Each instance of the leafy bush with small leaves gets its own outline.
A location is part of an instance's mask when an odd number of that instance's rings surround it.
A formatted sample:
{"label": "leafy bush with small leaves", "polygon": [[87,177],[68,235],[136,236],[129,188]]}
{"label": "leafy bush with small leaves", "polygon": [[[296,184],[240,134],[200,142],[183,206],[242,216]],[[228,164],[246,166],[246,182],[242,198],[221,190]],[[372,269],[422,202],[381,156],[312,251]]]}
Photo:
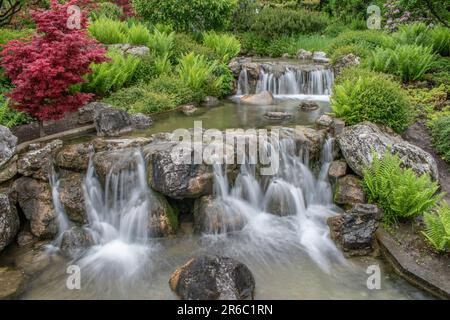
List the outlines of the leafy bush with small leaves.
{"label": "leafy bush with small leaves", "polygon": [[100,42],[104,44],[111,44],[126,43],[127,39],[128,25],[124,22],[115,20],[102,16],[96,20],[90,23],[88,29],[91,35],[95,38]]}
{"label": "leafy bush with small leaves", "polygon": [[92,73],[87,76],[87,82],[83,84],[82,89],[83,91],[90,92],[101,95],[104,95],[120,89],[131,82],[135,72],[140,63],[140,59],[132,55],[126,55],[114,50],[109,50],[108,55],[111,59],[111,61],[92,65]]}
{"label": "leafy bush with small leaves", "polygon": [[311,11],[290,9],[265,7],[256,15],[249,31],[256,33],[266,39],[275,39],[283,35],[290,36],[301,34],[307,34],[320,32],[327,27],[329,19],[325,14],[318,12]]}
{"label": "leafy bush with small leaves", "polygon": [[422,79],[427,71],[429,71],[433,66],[436,60],[436,56],[432,52],[432,48],[413,45],[398,45],[394,49],[386,48],[388,49],[378,48],[376,49],[368,60],[368,65],[372,70],[393,74],[399,76],[404,82],[418,80]]}
{"label": "leafy bush with small leaves", "polygon": [[387,125],[397,132],[401,132],[407,128],[411,122],[414,114],[414,110],[410,103],[408,96],[402,89],[400,85],[385,75],[360,68],[346,68],[338,78],[331,98],[331,103],[333,112],[336,116],[344,119],[347,125],[351,125],[366,121]]}
{"label": "leafy bush with small leaves", "polygon": [[96,8],[91,12],[89,16],[94,20],[98,19],[100,17],[104,17],[115,20],[119,20],[123,17],[124,13],[122,8],[119,6],[111,2],[104,2],[97,4]]}
{"label": "leafy bush with small leaves", "polygon": [[431,127],[431,134],[433,139],[433,143],[436,149],[441,156],[446,161],[450,163],[450,116],[445,116],[447,117],[442,117],[438,118],[432,122]]}
{"label": "leafy bush with small leaves", "polygon": [[220,60],[219,56],[213,49],[209,48],[202,44],[197,42],[191,35],[184,33],[176,33],[174,36],[174,43],[176,44],[173,49],[173,57],[172,55],[173,62],[177,62],[177,58],[179,58],[184,55],[192,52],[197,55],[203,55],[208,61]]}
{"label": "leafy bush with small leaves", "polygon": [[450,250],[450,206],[445,200],[436,208],[435,213],[428,212],[424,214],[425,229],[422,233],[435,250],[439,252],[445,252]]}
{"label": "leafy bush with small leaves", "polygon": [[382,32],[375,30],[367,30],[363,31],[350,31],[342,33],[331,42],[328,52],[332,53],[334,51],[341,47],[351,45],[357,45],[366,49],[371,50],[380,47],[387,48],[391,48],[395,46],[394,40],[389,36]]}
{"label": "leafy bush with small leaves", "polygon": [[437,182],[433,182],[428,174],[417,176],[411,168],[403,169],[401,161],[398,155],[394,155],[388,150],[385,154],[380,157],[375,151],[372,156],[372,163],[363,169],[363,185],[369,202],[376,203],[383,209],[384,213],[383,219],[385,223],[390,224],[397,222],[401,220],[409,219],[422,214],[434,207],[442,198],[443,194],[437,193],[439,186]]}
{"label": "leafy bush with small leaves", "polygon": [[214,50],[221,58],[221,62],[227,63],[239,54],[241,47],[241,45],[238,39],[232,35],[224,34],[218,34],[215,32],[208,32],[203,35],[203,41],[204,45]]}

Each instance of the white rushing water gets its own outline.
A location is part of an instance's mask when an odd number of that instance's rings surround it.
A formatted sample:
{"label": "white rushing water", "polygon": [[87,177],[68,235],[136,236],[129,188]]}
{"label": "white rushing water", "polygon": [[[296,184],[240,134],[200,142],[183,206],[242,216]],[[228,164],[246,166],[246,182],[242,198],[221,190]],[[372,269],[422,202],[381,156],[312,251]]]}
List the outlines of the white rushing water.
{"label": "white rushing water", "polygon": [[257,79],[256,87],[252,90],[249,80],[247,69],[243,68],[240,73],[238,80],[238,87],[236,95],[240,96],[253,93],[259,93],[263,91],[270,91],[276,96],[306,95],[311,96],[329,96],[334,82],[334,74],[332,70],[327,68],[314,70],[306,70],[287,68],[280,75],[263,69],[261,68],[258,81]]}

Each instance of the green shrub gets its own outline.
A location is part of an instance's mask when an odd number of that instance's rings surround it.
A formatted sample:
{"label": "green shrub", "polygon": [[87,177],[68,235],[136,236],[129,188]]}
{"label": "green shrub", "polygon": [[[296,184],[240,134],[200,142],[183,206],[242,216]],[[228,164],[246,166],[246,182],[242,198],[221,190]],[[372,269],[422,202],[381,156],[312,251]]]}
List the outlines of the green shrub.
{"label": "green shrub", "polygon": [[149,92],[153,92],[164,93],[172,97],[172,99],[176,105],[180,105],[193,102],[198,102],[202,100],[204,96],[201,90],[195,91],[190,88],[187,84],[174,75],[164,74],[159,77],[154,79],[148,83],[146,87]]}
{"label": "green shrub", "polygon": [[179,64],[177,65],[176,70],[181,80],[186,84],[193,90],[202,90],[209,81],[214,81],[218,88],[220,87],[219,80],[215,79],[213,80],[213,76],[214,64],[207,61],[204,56],[191,53],[181,57],[179,60]]}
{"label": "green shrub", "polygon": [[205,46],[195,41],[190,35],[183,33],[176,33],[174,36],[174,42],[175,44],[173,50],[173,58],[174,58],[173,62],[177,62],[176,58],[179,58],[184,55],[192,52],[197,55],[204,55],[207,59],[211,61],[220,59],[219,55],[212,49]]}
{"label": "green shrub", "polygon": [[115,20],[120,20],[123,15],[123,9],[119,6],[111,2],[104,2],[97,4],[97,6],[89,15],[92,19],[96,20],[100,17],[104,17]]}
{"label": "green shrub", "polygon": [[93,72],[87,76],[87,83],[83,84],[83,91],[91,92],[102,95],[110,93],[119,89],[130,83],[133,78],[135,72],[140,63],[140,59],[131,55],[124,55],[114,50],[110,50],[107,55],[112,59],[110,61],[99,64],[95,64],[91,66]]}
{"label": "green shrub", "polygon": [[194,32],[200,32],[214,29],[219,30],[227,29],[230,23],[232,14],[236,7],[236,1],[224,0],[132,0],[132,4],[137,14],[146,20],[155,23],[160,23],[169,24],[173,26],[175,30],[179,31]]}
{"label": "green shrub", "polygon": [[127,33],[127,43],[130,43],[136,45],[147,45],[152,39],[150,31],[144,25],[140,24],[135,24],[128,28]]}
{"label": "green shrub", "polygon": [[160,56],[164,56],[166,55],[171,56],[172,54],[172,50],[174,46],[174,34],[173,32],[168,34],[155,29],[154,33],[153,34],[152,33],[148,42],[148,46],[158,55]]}
{"label": "green shrub", "polygon": [[432,47],[435,52],[443,56],[450,56],[450,29],[445,27],[437,27],[432,29],[428,32],[428,36],[426,42],[426,44]]}
{"label": "green shrub", "polygon": [[431,127],[431,132],[433,140],[434,145],[436,149],[443,159],[450,163],[450,115],[445,117],[441,117],[433,121]]}
{"label": "green shrub", "polygon": [[397,132],[401,132],[408,127],[411,122],[414,110],[411,105],[407,95],[402,89],[400,85],[384,75],[358,68],[346,68],[338,78],[331,98],[332,110],[335,115],[344,119],[349,126],[355,124],[365,121],[369,121],[387,125]]}
{"label": "green shrub", "polygon": [[237,6],[232,15],[232,28],[234,31],[243,32],[248,31],[251,26],[256,15],[256,12],[260,10],[261,6],[260,1],[252,0],[237,0]]}
{"label": "green shrub", "polygon": [[102,16],[96,20],[90,23],[88,29],[91,35],[95,38],[100,42],[106,44],[127,43],[127,37],[128,27],[126,23],[119,21],[107,18]]}
{"label": "green shrub", "polygon": [[135,103],[129,110],[130,113],[141,113],[148,114],[157,113],[165,111],[171,110],[177,107],[177,105],[174,101],[172,97],[164,93],[148,92],[143,98]]}
{"label": "green shrub", "polygon": [[384,33],[377,30],[366,30],[364,31],[350,31],[342,33],[331,42],[328,52],[332,53],[334,51],[341,47],[351,45],[357,45],[368,50],[374,49],[378,47],[390,48],[395,46],[395,43],[393,39]]}
{"label": "green shrub", "polygon": [[159,75],[170,73],[170,72],[172,68],[171,62],[169,58],[169,54],[167,53],[161,56],[157,56],[155,59],[154,64],[156,74]]}
{"label": "green shrub", "polygon": [[220,35],[215,32],[208,32],[203,35],[204,39],[203,41],[204,45],[214,50],[221,58],[221,62],[227,63],[239,54],[241,47],[241,45],[238,39],[232,35],[222,34]]}
{"label": "green shrub", "polygon": [[372,203],[377,203],[383,210],[384,214],[383,219],[385,223],[390,224],[400,220],[409,219],[424,213],[434,207],[440,200],[444,194],[437,194],[439,187],[438,182],[432,182],[429,175],[425,174],[418,177],[410,168],[406,169],[402,168],[401,161],[398,155],[392,155],[388,150],[381,158],[374,152],[372,157],[373,159],[372,163],[363,170],[363,184],[368,200]]}
{"label": "green shrub", "polygon": [[431,213],[425,213],[424,217],[425,227],[425,231],[422,233],[437,252],[444,252],[450,250],[450,207],[447,202],[443,201],[437,208],[435,214]]}
{"label": "green shrub", "polygon": [[397,45],[394,49],[386,48],[388,49],[377,48],[369,59],[368,64],[372,70],[389,73],[399,76],[404,81],[410,81],[419,80],[423,78],[426,72],[432,68],[436,60],[431,48],[414,45]]}
{"label": "green shrub", "polygon": [[328,21],[328,17],[322,13],[310,11],[266,7],[257,14],[250,28],[251,31],[267,39],[275,39],[282,35],[292,36],[300,34],[306,34],[319,32],[326,28]]}
{"label": "green shrub", "polygon": [[30,123],[33,119],[28,115],[10,108],[9,105],[9,99],[5,98],[4,96],[0,95],[0,124],[9,128],[22,124]]}
{"label": "green shrub", "polygon": [[139,82],[146,83],[150,81],[150,80],[159,75],[157,68],[156,70],[155,62],[156,58],[155,54],[151,53],[140,57],[140,61],[139,64],[134,73],[131,82],[134,83],[141,83]]}

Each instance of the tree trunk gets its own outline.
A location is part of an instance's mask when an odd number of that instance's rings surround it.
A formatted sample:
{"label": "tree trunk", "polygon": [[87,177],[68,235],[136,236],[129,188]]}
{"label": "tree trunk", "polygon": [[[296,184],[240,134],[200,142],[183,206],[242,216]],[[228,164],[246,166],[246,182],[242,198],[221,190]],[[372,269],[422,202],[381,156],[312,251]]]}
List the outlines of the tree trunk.
{"label": "tree trunk", "polygon": [[39,133],[40,137],[42,137],[46,135],[44,129],[44,125],[43,121],[39,120]]}

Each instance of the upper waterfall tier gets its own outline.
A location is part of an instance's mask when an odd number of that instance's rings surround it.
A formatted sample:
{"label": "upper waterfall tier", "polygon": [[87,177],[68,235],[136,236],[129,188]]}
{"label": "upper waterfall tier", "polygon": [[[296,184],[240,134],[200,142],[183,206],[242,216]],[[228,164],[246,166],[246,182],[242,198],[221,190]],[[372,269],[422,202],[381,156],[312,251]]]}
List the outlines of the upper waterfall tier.
{"label": "upper waterfall tier", "polygon": [[300,61],[292,60],[285,61],[277,60],[254,60],[245,58],[233,61],[230,66],[237,80],[236,91],[236,95],[243,95],[257,93],[264,91],[269,91],[276,95],[330,95],[334,79],[334,74],[332,69],[329,65],[323,64],[311,64]]}

